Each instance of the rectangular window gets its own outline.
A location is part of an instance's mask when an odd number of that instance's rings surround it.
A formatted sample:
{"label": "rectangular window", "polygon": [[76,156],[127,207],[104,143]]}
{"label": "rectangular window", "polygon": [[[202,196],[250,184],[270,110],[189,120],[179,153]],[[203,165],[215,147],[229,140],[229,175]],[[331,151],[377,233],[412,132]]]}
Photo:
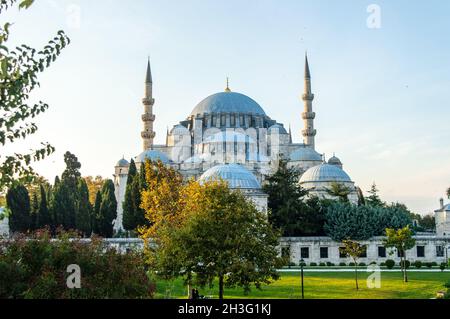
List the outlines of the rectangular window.
{"label": "rectangular window", "polygon": [[425,257],[425,246],[417,246],[417,257],[419,258],[423,257],[421,258]]}
{"label": "rectangular window", "polygon": [[444,257],[444,247],[442,246],[436,246],[436,256],[439,257]]}
{"label": "rectangular window", "polygon": [[378,249],[378,257],[382,258],[386,258],[386,248],[383,246],[379,246]]}
{"label": "rectangular window", "polygon": [[367,246],[364,246],[364,250],[362,254],[359,256],[362,258],[367,258]]}
{"label": "rectangular window", "polygon": [[345,248],[343,247],[339,247],[339,258],[347,258],[347,255],[344,251]]}
{"label": "rectangular window", "polygon": [[328,247],[320,247],[320,258],[324,259],[328,258]]}
{"label": "rectangular window", "polygon": [[230,124],[233,128],[236,124],[236,117],[233,113],[231,116],[230,122],[231,122]]}
{"label": "rectangular window", "polygon": [[221,126],[225,126],[226,124],[226,117],[227,116],[223,115],[221,117]]}
{"label": "rectangular window", "polygon": [[304,259],[309,259],[309,247],[301,247],[301,258]]}
{"label": "rectangular window", "polygon": [[397,250],[397,254],[399,258],[403,258],[404,256],[404,252],[402,251]]}

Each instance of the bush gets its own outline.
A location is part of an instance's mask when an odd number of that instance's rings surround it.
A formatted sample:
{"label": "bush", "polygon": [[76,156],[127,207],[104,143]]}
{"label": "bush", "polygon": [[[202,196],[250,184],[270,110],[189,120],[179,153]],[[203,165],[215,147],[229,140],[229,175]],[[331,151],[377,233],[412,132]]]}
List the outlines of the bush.
{"label": "bush", "polygon": [[423,266],[421,265],[423,265],[421,261],[415,261],[414,264],[415,267],[419,269]]}
{"label": "bush", "polygon": [[360,267],[364,267],[367,265],[363,262],[362,262],[360,263],[359,264]]}
{"label": "bush", "polygon": [[326,263],[328,267],[332,267],[336,265],[335,264],[331,262],[328,262]]}
{"label": "bush", "polygon": [[429,262],[425,263],[425,266],[428,268],[432,268],[433,267],[433,263]]}
{"label": "bush", "polygon": [[438,266],[437,262],[432,262],[431,265],[432,263],[432,267],[437,267]]}
{"label": "bush", "polygon": [[377,262],[373,261],[368,265],[377,265]]}
{"label": "bush", "polygon": [[313,262],[311,262],[310,265],[312,267],[316,267],[317,265],[317,263]]}
{"label": "bush", "polygon": [[344,267],[348,265],[344,262],[342,262],[338,265],[342,267]]}
{"label": "bush", "polygon": [[388,269],[393,269],[395,265],[395,261],[390,259],[386,260],[385,264]]}
{"label": "bush", "polygon": [[386,263],[385,262],[381,262],[380,265],[381,267],[385,267],[386,265]]}
{"label": "bush", "polygon": [[403,261],[403,259],[400,263],[401,268],[409,269],[411,264],[410,261],[406,260]]}
{"label": "bush", "polygon": [[444,262],[440,264],[440,270],[443,271],[447,268],[447,263]]}
{"label": "bush", "polygon": [[[116,250],[104,247],[102,238],[95,238],[89,243],[84,242],[77,238],[73,238],[73,234],[63,233],[58,236],[58,240],[52,242],[49,231],[38,231],[28,240],[24,237],[0,243],[0,299],[100,299],[151,298],[155,288],[147,276],[143,255],[134,251],[123,255]],[[79,266],[81,270],[81,289],[68,289],[66,283],[68,274],[67,267],[74,264]]]}
{"label": "bush", "polygon": [[325,267],[326,265],[326,264],[322,262],[322,263],[319,264],[320,267]]}
{"label": "bush", "polygon": [[350,262],[349,265],[349,266],[354,267],[355,265],[355,263],[354,262]]}

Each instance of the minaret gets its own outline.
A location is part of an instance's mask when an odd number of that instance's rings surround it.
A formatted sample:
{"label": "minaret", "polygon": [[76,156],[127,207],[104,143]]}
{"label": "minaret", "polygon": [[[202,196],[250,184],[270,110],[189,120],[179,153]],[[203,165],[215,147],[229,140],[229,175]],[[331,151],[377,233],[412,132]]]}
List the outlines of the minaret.
{"label": "minaret", "polygon": [[145,83],[145,94],[142,102],[144,106],[144,113],[142,116],[143,125],[144,129],[141,134],[143,141],[143,147],[144,151],[148,150],[153,148],[153,142],[155,137],[155,133],[153,130],[153,124],[155,120],[155,116],[153,113],[153,108],[155,101],[152,94],[152,88],[153,84],[152,81],[152,77],[150,64],[150,60],[149,58],[147,67]]}
{"label": "minaret", "polygon": [[312,94],[311,85],[311,78],[309,66],[308,59],[307,55],[305,55],[305,80],[304,78],[305,84],[304,93],[302,97],[304,104],[304,112],[302,113],[302,117],[304,121],[304,129],[302,132],[304,139],[305,144],[315,150],[315,137],[317,132],[314,128],[314,120],[316,115],[313,111],[312,107],[312,103],[314,99],[314,94]]}

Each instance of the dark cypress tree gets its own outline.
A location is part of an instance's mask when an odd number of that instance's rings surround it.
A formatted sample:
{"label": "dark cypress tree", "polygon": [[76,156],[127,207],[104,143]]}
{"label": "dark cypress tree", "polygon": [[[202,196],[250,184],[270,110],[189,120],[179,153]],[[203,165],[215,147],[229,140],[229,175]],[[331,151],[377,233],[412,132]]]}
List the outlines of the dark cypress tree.
{"label": "dark cypress tree", "polygon": [[113,222],[117,217],[117,203],[115,195],[115,189],[114,184],[112,180],[107,180],[104,185],[102,189],[101,196],[101,203],[99,213],[99,227],[100,231],[99,233],[102,237],[109,238],[113,237]]}
{"label": "dark cypress tree", "polygon": [[9,228],[12,233],[16,232],[20,232],[25,233],[30,229],[31,217],[30,215],[31,211],[29,194],[26,188],[22,185],[15,185],[9,189],[6,196],[7,206],[10,211],[9,222]]}
{"label": "dark cypress tree", "polygon": [[146,175],[145,169],[146,165],[153,165],[148,160],[147,163],[140,165],[139,178],[134,181],[133,184],[134,206],[136,207],[135,214],[135,229],[140,226],[143,226],[148,224],[147,218],[146,220],[145,215],[145,211],[141,207],[142,200],[141,195],[142,191],[147,188]]}
{"label": "dark cypress tree", "polygon": [[368,191],[369,195],[365,200],[366,204],[373,207],[384,207],[385,205],[385,203],[383,203],[378,194],[379,191],[375,183],[373,183],[370,190]]}
{"label": "dark cypress tree", "polygon": [[137,171],[135,163],[133,158],[130,163],[124,200],[123,205],[123,226],[125,230],[129,231],[133,231],[136,227],[135,217],[136,215],[136,210],[134,196],[134,192],[133,183],[137,175]]}
{"label": "dark cypress tree", "polygon": [[63,226],[67,229],[76,229],[76,212],[78,199],[77,194],[78,196],[78,181],[82,175],[79,171],[81,165],[78,161],[77,157],[69,152],[66,152],[64,156],[64,161],[66,165],[66,168],[62,175],[60,192],[61,191],[63,195],[61,199],[63,200],[64,211],[62,215],[63,219]]}
{"label": "dark cypress tree", "polygon": [[91,213],[92,209],[91,205],[89,201],[89,192],[87,184],[85,180],[80,178],[78,182],[78,198],[76,210],[76,229],[80,231],[85,237],[90,235],[92,231],[91,222]]}
{"label": "dark cypress tree", "polygon": [[53,225],[48,206],[47,197],[48,192],[47,194],[43,185],[40,185],[40,200],[38,213],[37,226],[39,228],[52,227]]}
{"label": "dark cypress tree", "polygon": [[39,228],[38,224],[39,204],[38,198],[36,193],[34,193],[32,197],[31,203],[30,220],[30,230],[34,231],[35,230]]}
{"label": "dark cypress tree", "polygon": [[97,191],[94,205],[93,212],[91,215],[91,220],[92,230],[95,234],[99,234],[100,232],[99,221],[100,223],[100,210],[102,199],[101,191]]}

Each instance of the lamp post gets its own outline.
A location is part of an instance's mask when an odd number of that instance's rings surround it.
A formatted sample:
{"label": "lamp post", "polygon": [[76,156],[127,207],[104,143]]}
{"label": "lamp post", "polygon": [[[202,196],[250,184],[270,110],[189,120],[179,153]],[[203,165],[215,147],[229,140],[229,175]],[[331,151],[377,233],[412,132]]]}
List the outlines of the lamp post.
{"label": "lamp post", "polygon": [[304,261],[303,257],[300,261],[301,271],[301,285],[302,295],[302,299],[304,299]]}

